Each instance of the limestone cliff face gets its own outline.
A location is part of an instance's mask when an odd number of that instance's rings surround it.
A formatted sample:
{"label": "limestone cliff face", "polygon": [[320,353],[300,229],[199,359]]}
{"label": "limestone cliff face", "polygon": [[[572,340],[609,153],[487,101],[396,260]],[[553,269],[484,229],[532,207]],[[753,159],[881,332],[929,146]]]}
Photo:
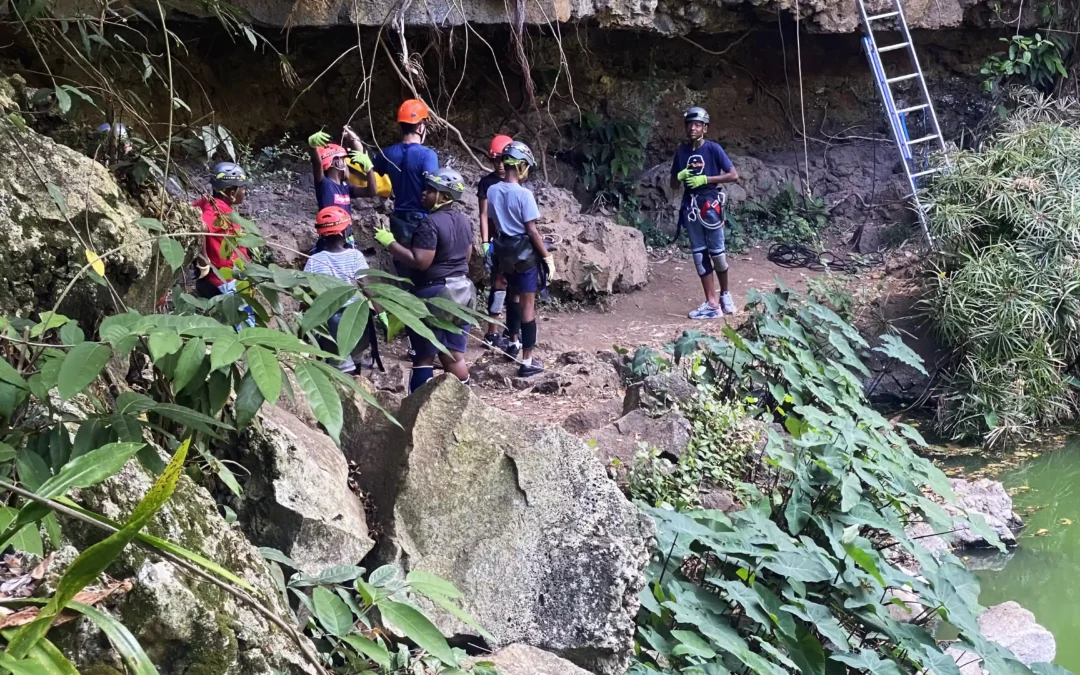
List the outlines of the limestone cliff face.
{"label": "limestone cliff face", "polygon": [[[755,16],[774,21],[778,9],[789,17],[800,15],[808,31],[824,33],[848,33],[858,30],[857,7],[853,0],[604,0],[538,0],[507,3],[500,0],[430,0],[423,2],[410,0],[238,0],[235,5],[249,14],[256,23],[290,27],[347,25],[378,26],[404,23],[408,26],[460,26],[467,22],[475,24],[508,24],[517,20],[519,12],[524,12],[525,24],[543,25],[555,22],[592,22],[604,28],[632,29],[668,35],[684,34],[692,31],[725,32],[747,28],[755,24]],[[985,0],[905,0],[904,7],[910,27],[935,30],[983,23],[982,16],[990,13]],[[888,11],[891,7],[889,0],[872,0],[867,7],[874,12]],[[1006,7],[997,10],[1015,21],[1016,8]],[[198,15],[205,11],[191,6],[185,10]]]}

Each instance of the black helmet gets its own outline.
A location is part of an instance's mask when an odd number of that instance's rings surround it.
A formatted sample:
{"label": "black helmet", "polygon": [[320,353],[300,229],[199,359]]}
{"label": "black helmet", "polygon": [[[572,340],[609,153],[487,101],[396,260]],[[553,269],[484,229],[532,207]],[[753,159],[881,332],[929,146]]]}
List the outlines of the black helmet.
{"label": "black helmet", "polygon": [[533,167],[536,163],[533,153],[527,145],[520,141],[513,141],[504,148],[502,155],[504,164],[516,165],[521,162],[525,162],[529,167]]}
{"label": "black helmet", "polygon": [[691,107],[684,112],[684,123],[700,122],[706,125],[710,124],[710,118],[708,113],[704,108],[698,107]]}
{"label": "black helmet", "polygon": [[244,169],[237,164],[232,162],[220,162],[213,167],[211,181],[212,188],[216,191],[231,187],[242,187],[248,185],[248,178]]}
{"label": "black helmet", "polygon": [[465,190],[464,180],[460,173],[450,168],[444,167],[432,172],[428,172],[424,174],[425,183],[437,191],[450,195],[452,199],[456,201],[460,200]]}

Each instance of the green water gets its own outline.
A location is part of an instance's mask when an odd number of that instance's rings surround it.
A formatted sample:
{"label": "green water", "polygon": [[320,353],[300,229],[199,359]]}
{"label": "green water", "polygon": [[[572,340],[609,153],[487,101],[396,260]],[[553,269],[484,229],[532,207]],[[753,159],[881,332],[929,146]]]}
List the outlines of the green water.
{"label": "green water", "polygon": [[[1025,507],[1040,505],[1043,509],[1025,518],[1026,528],[1020,536],[1020,547],[1011,557],[994,559],[974,559],[972,567],[988,566],[995,568],[976,571],[982,582],[981,604],[989,607],[1012,599],[1034,613],[1037,621],[1053,633],[1057,642],[1056,664],[1080,674],[1080,534],[1080,439],[1074,439],[1063,450],[1047,453],[1025,465],[999,477],[1007,489],[1027,485],[1032,490],[1014,496],[1014,509],[1022,512]],[[1047,536],[1032,536],[1043,527],[1049,532]],[[1062,518],[1070,520],[1072,525],[1061,525]]]}

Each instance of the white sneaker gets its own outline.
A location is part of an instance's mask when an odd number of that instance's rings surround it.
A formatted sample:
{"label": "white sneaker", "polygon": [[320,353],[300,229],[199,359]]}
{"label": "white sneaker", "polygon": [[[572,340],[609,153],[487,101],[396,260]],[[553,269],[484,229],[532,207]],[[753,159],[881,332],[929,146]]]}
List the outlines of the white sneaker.
{"label": "white sneaker", "polygon": [[341,362],[337,366],[340,371],[344,373],[351,374],[355,372],[356,366],[354,361],[351,355],[349,355]]}
{"label": "white sneaker", "polygon": [[719,308],[713,307],[706,302],[704,302],[697,308],[688,313],[688,317],[692,319],[702,320],[718,318],[719,314]]}
{"label": "white sneaker", "polygon": [[725,292],[720,297],[720,306],[724,314],[736,314],[736,307],[730,292]]}

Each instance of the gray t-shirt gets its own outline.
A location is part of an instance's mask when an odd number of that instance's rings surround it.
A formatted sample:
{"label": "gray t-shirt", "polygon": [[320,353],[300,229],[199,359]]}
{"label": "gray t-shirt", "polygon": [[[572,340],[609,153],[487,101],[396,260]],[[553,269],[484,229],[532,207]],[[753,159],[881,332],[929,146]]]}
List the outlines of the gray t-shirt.
{"label": "gray t-shirt", "polygon": [[517,183],[500,182],[490,187],[487,193],[489,219],[494,222],[499,232],[508,236],[518,236],[526,234],[526,223],[534,220],[538,220],[540,216],[533,193]]}

